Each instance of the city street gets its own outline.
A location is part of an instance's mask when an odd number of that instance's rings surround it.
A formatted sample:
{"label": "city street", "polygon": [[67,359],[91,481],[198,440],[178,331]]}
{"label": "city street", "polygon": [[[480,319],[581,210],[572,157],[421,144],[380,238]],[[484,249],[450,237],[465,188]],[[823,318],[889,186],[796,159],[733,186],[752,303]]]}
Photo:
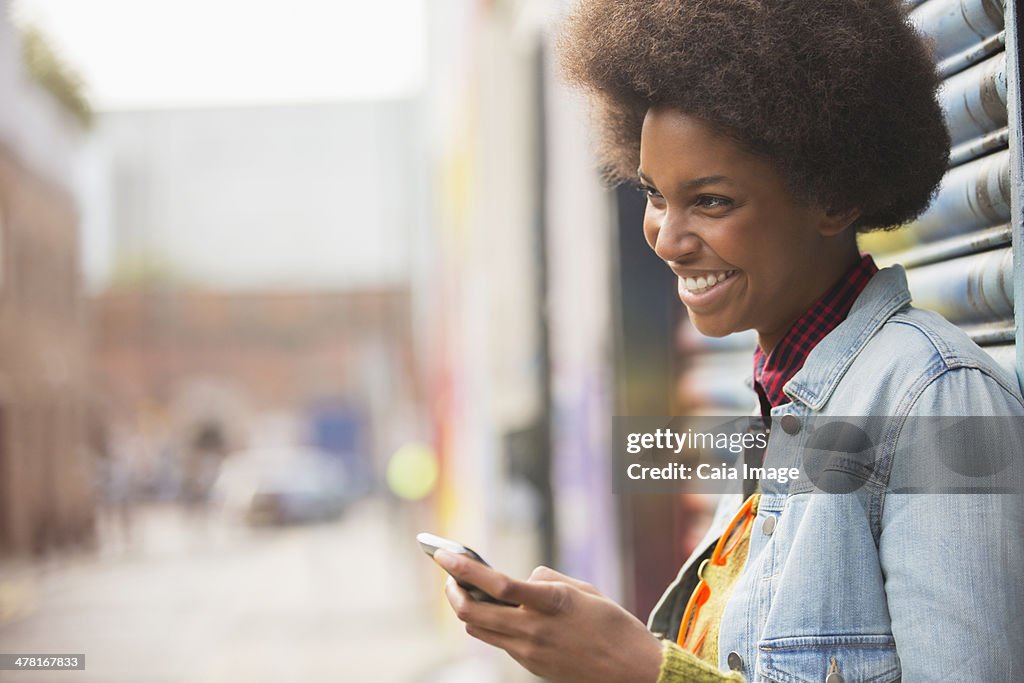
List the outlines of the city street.
{"label": "city street", "polygon": [[[97,683],[360,682],[423,682],[440,680],[439,672],[450,662],[440,625],[444,623],[438,598],[443,582],[413,541],[412,528],[381,500],[358,502],[337,523],[281,529],[248,529],[215,516],[204,522],[175,507],[151,507],[135,511],[130,543],[122,543],[110,532],[105,533],[104,549],[97,555],[43,566],[0,567],[0,653],[85,653],[86,671],[50,672],[0,672],[0,682]],[[444,680],[482,680],[460,677],[448,666]]]}

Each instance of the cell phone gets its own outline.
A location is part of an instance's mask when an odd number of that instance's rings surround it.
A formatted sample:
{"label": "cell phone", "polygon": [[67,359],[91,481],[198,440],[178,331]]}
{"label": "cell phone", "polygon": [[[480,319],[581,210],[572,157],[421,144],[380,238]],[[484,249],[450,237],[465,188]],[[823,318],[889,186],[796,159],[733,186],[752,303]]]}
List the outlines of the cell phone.
{"label": "cell phone", "polygon": [[[425,553],[432,557],[437,549],[442,549],[451,553],[464,555],[488,567],[491,567],[480,555],[470,548],[450,539],[425,532],[421,532],[416,537],[418,542]],[[519,605],[495,598],[475,586],[456,579],[458,585],[468,592],[476,600],[501,605],[514,607]]]}

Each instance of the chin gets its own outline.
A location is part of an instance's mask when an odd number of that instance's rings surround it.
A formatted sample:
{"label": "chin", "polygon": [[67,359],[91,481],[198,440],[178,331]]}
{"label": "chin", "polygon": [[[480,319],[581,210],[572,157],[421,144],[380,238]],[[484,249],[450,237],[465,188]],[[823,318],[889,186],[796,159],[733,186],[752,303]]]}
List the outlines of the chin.
{"label": "chin", "polygon": [[694,315],[690,312],[689,315],[690,322],[698,332],[705,336],[717,338],[721,338],[742,330],[724,321],[710,320]]}

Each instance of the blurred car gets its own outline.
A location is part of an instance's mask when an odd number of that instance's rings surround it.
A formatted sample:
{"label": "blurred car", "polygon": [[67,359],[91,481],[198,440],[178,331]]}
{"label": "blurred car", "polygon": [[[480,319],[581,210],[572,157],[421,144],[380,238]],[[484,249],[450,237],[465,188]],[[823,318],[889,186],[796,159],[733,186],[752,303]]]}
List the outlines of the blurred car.
{"label": "blurred car", "polygon": [[285,448],[243,450],[226,457],[213,489],[213,500],[221,504],[226,513],[251,525],[282,525],[312,523],[337,518],[354,497],[352,478],[341,461],[330,454],[313,448],[297,446]]}

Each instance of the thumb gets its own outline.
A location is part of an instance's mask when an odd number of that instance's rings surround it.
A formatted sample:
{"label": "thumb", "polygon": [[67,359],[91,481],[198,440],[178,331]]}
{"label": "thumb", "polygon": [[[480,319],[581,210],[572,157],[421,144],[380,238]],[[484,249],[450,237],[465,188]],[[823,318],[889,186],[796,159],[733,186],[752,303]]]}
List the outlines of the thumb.
{"label": "thumb", "polygon": [[568,576],[548,567],[542,565],[535,568],[528,579],[530,581],[543,581],[564,583],[574,587],[582,592],[597,596],[603,595],[593,585],[584,581]]}

